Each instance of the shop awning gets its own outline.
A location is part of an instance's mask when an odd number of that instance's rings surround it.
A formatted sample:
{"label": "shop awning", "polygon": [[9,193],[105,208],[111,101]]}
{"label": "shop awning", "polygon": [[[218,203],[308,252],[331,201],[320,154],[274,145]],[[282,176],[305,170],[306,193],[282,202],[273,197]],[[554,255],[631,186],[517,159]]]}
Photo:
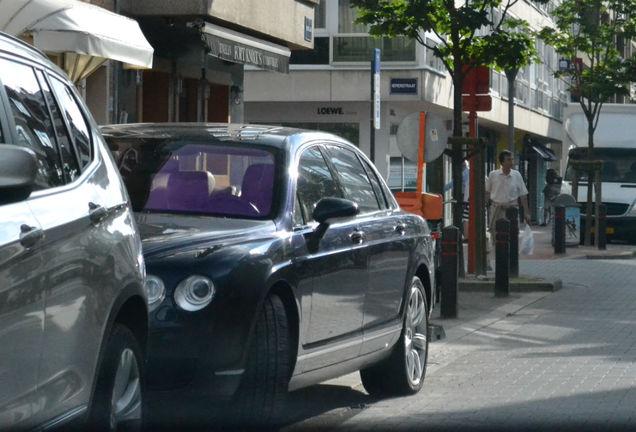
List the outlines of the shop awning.
{"label": "shop awning", "polygon": [[537,143],[533,143],[531,146],[538,154],[542,159],[549,161],[554,161],[558,160],[558,159],[555,153],[550,149],[542,145]]}
{"label": "shop awning", "polygon": [[16,36],[32,35],[34,46],[48,53],[69,53],[70,61],[65,59],[64,68],[74,65],[75,70],[67,71],[75,81],[79,75],[85,76],[107,59],[117,60],[140,68],[152,68],[153,49],[144,36],[135,20],[109,11],[103,8],[76,0],[0,0],[0,30]]}
{"label": "shop awning", "polygon": [[228,61],[236,63],[252,65],[263,69],[275,71],[282,73],[289,73],[289,58],[291,53],[289,48],[256,38],[209,23],[205,23],[202,28],[202,35],[207,46],[209,55]]}

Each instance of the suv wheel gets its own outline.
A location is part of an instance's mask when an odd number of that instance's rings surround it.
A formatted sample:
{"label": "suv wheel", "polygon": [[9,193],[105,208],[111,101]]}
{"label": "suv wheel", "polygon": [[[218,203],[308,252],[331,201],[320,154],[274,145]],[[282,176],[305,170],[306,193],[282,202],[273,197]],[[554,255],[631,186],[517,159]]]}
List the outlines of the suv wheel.
{"label": "suv wheel", "polygon": [[418,277],[414,277],[409,289],[402,333],[390,356],[376,365],[360,370],[362,383],[369,394],[376,396],[399,395],[407,395],[417,393],[422,387],[425,375],[428,351],[428,310],[424,288],[421,281]]}
{"label": "suv wheel", "polygon": [[102,431],[139,431],[142,427],[142,411],[144,378],[142,364],[143,359],[139,345],[132,332],[127,327],[116,323],[105,347],[104,356],[98,376],[91,413],[89,418],[91,430]]}

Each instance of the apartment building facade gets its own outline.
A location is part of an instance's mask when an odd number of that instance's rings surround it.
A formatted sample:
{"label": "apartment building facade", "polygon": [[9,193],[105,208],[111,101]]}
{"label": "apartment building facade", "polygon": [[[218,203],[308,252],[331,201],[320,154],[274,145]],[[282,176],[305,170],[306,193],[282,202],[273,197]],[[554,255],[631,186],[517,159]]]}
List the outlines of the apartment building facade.
{"label": "apartment building facade", "polygon": [[[347,138],[369,155],[371,136],[371,88],[370,53],[373,48],[381,48],[381,128],[375,131],[375,163],[393,188],[414,187],[416,172],[415,162],[404,159],[397,145],[396,132],[401,122],[411,113],[423,111],[442,117],[450,135],[452,127],[452,81],[438,58],[422,45],[404,38],[372,38],[364,27],[354,24],[356,13],[348,0],[322,0],[315,10],[314,51],[292,52],[289,75],[273,75],[248,67],[245,73],[245,117],[246,121],[293,125],[331,131]],[[543,63],[532,65],[520,71],[516,83],[515,114],[515,147],[531,189],[531,199],[537,219],[542,211],[543,202],[541,194],[545,169],[560,151],[562,104],[568,100],[567,85],[563,80],[554,78],[553,73],[558,66],[557,54],[550,47],[537,40],[537,49]],[[508,103],[507,80],[503,74],[491,70],[490,93],[492,97],[492,110],[478,114],[478,134],[486,140],[488,169],[494,168],[497,152],[507,147]],[[550,24],[550,3],[543,5],[521,0],[512,11],[513,15],[525,18],[534,29]],[[427,189],[438,193],[450,179],[449,159],[444,156],[428,166]],[[434,35],[423,35],[434,43]]]}

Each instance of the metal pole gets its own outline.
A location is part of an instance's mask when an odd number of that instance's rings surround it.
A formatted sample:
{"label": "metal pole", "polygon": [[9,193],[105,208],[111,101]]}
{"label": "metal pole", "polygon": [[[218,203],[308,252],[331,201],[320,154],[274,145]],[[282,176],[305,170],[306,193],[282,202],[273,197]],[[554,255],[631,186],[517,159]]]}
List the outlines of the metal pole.
{"label": "metal pole", "polygon": [[510,277],[519,277],[519,246],[518,242],[519,236],[519,213],[517,208],[513,207],[506,209],[506,217],[510,223],[509,240],[510,264]]}
{"label": "metal pole", "polygon": [[[476,166],[476,157],[473,150],[473,156],[470,158],[469,165],[469,208],[468,231],[468,261],[467,265],[468,269],[468,273],[476,273],[476,232],[475,215],[478,210],[475,203],[476,192],[475,187],[476,180],[475,176]],[[477,134],[477,111],[470,111],[469,116],[469,137],[476,140]],[[477,146],[474,142],[472,149],[474,150]]]}
{"label": "metal pole", "polygon": [[374,67],[375,59],[372,59],[370,65],[370,120],[370,158],[373,163],[375,163],[375,138],[374,115]]}
{"label": "metal pole", "polygon": [[606,218],[607,212],[605,204],[601,204],[597,207],[599,208],[598,225],[598,239],[597,246],[599,250],[605,250],[607,242],[606,223]]}
{"label": "metal pole", "polygon": [[[600,207],[602,202],[601,189],[601,165],[599,164],[594,167],[594,176],[595,198],[595,204],[594,206],[595,212],[594,216],[595,220],[595,227],[594,242],[600,250],[600,238],[601,234],[600,221]],[[591,181],[587,183],[591,184]]]}
{"label": "metal pole", "polygon": [[496,248],[495,290],[495,296],[500,297],[508,296],[509,292],[509,282],[510,270],[509,249],[510,227],[510,222],[505,219],[500,219],[496,221],[496,240],[495,244]]}
{"label": "metal pole", "polygon": [[476,260],[475,271],[477,275],[486,275],[487,269],[486,219],[485,186],[484,177],[485,179],[485,147],[479,140],[475,149],[476,153],[475,174],[474,181],[475,185],[474,189],[475,193],[475,231],[476,239],[475,244],[476,250],[475,254]]}
{"label": "metal pole", "polygon": [[458,275],[458,251],[459,229],[454,226],[448,226],[442,229],[442,280],[440,312],[441,318],[457,318],[457,297]]}
{"label": "metal pole", "polygon": [[554,218],[554,254],[565,254],[566,250],[565,245],[565,206],[556,206],[554,209],[555,213]]}

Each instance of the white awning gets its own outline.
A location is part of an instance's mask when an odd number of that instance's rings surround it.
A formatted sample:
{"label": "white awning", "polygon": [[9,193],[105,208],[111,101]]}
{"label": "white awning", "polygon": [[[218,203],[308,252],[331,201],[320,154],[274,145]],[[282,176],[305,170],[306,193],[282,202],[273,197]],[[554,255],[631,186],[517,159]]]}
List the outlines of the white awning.
{"label": "white awning", "polygon": [[[32,33],[34,46],[46,52],[57,53],[70,53],[119,61],[144,68],[152,68],[153,49],[144,36],[135,20],[109,11],[103,8],[76,0],[0,0],[0,30],[16,36]],[[87,61],[96,62],[92,59]]]}

